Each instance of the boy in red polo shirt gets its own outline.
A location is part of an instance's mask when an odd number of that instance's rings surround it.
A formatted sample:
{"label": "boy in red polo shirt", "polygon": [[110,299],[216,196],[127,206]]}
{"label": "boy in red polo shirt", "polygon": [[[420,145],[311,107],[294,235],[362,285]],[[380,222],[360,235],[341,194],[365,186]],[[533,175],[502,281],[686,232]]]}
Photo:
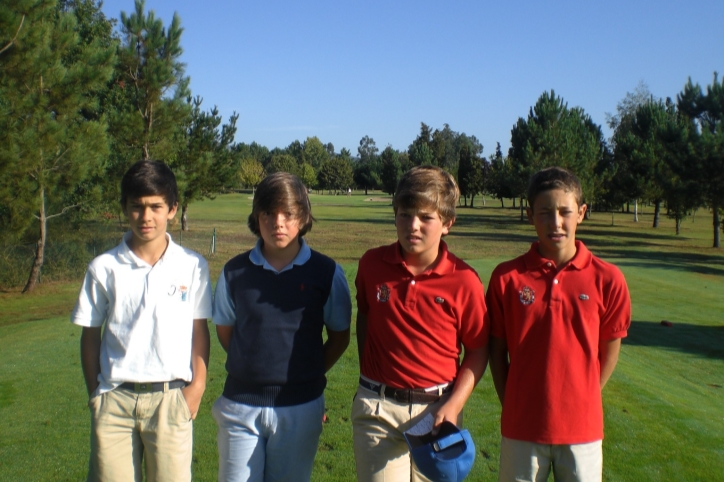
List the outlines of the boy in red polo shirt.
{"label": "boy in red polo shirt", "polygon": [[495,387],[502,405],[501,432],[500,481],[531,481],[546,480],[552,466],[556,481],[600,481],[602,476],[603,413],[601,391],[616,366],[621,344],[630,324],[630,298],[625,280],[618,268],[595,257],[575,236],[577,226],[582,222],[586,210],[578,177],[564,169],[553,167],[538,171],[531,179],[528,190],[528,216],[539,238],[525,255],[499,265],[492,274],[487,293],[487,304],[491,321],[490,364]]}
{"label": "boy in red polo shirt", "polygon": [[[427,480],[414,466],[403,433],[426,418],[433,428],[446,421],[461,425],[463,406],[482,375],[488,359],[488,328],[483,287],[475,271],[447,250],[447,245],[441,239],[454,223],[459,190],[452,176],[438,167],[420,166],[405,173],[399,182],[393,201],[398,240],[393,244],[367,251],[360,261],[356,279],[358,312],[356,329],[361,371],[360,383],[352,408],[354,447],[358,481],[410,481]],[[466,350],[461,363],[459,358],[462,346]]]}

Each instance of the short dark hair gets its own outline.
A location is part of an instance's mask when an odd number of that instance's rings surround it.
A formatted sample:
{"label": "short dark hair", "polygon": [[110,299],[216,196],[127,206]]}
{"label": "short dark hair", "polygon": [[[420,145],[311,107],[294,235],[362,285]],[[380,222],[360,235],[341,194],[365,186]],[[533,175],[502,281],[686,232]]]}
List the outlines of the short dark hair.
{"label": "short dark hair", "polygon": [[583,197],[581,185],[579,178],[569,170],[559,167],[548,167],[537,172],[532,176],[529,182],[527,193],[528,202],[531,209],[533,208],[536,197],[542,192],[556,189],[560,189],[567,193],[573,193],[576,201],[579,207],[583,204]]}
{"label": "short dark hair", "polygon": [[406,209],[410,208],[419,209],[431,208],[437,212],[444,223],[455,219],[456,215],[455,209],[459,199],[460,191],[454,178],[451,174],[436,166],[427,165],[414,167],[403,174],[399,181],[392,203],[396,214],[399,208]]}
{"label": "short dark hair", "polygon": [[129,199],[136,199],[145,196],[159,196],[163,197],[170,210],[178,203],[178,189],[175,176],[171,169],[164,163],[160,161],[142,160],[133,164],[126,172],[121,181],[121,197],[120,202],[124,210]]}
{"label": "short dark hair", "polygon": [[307,189],[298,177],[286,172],[277,172],[267,176],[258,186],[252,204],[252,211],[248,218],[248,227],[256,236],[260,236],[258,217],[263,212],[276,212],[281,211],[290,213],[299,221],[299,237],[303,236],[310,231],[315,220],[311,213],[311,205],[308,195]]}

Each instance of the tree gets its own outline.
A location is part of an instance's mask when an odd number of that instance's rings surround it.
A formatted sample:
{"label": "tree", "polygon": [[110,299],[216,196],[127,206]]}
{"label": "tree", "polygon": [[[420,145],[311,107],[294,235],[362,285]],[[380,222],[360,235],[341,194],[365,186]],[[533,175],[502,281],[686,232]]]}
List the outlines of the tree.
{"label": "tree", "polygon": [[379,150],[376,145],[374,140],[368,136],[364,136],[360,141],[358,148],[359,158],[361,163],[368,163],[376,161]]}
{"label": "tree", "polygon": [[298,174],[299,167],[295,158],[289,154],[276,154],[272,156],[271,161],[265,169],[268,175],[276,172],[287,172],[296,175]]}
{"label": "tree", "polygon": [[299,168],[299,178],[307,188],[314,189],[317,185],[317,173],[311,165],[307,163],[303,163]]}
{"label": "tree", "polygon": [[114,120],[115,127],[125,135],[125,143],[132,148],[131,160],[136,161],[139,151],[141,159],[171,159],[175,153],[174,136],[186,121],[190,111],[187,103],[189,79],[185,77],[184,64],[179,60],[182,52],[180,41],[183,32],[178,15],[174,15],[169,27],[165,28],[161,19],[156,19],[154,10],[144,14],[145,0],[135,0],[135,11],[129,15],[121,11],[121,27],[123,44],[119,51],[119,82],[132,87],[126,91],[128,95],[126,108],[121,110]]}
{"label": "tree", "polygon": [[430,127],[424,123],[421,123],[420,133],[409,147],[408,151],[410,158],[414,166],[434,164],[435,158],[432,147],[432,131]]}
{"label": "tree", "polygon": [[353,175],[352,168],[349,162],[344,159],[339,157],[327,159],[321,167],[317,175],[318,184],[321,189],[330,190],[339,190],[343,189],[346,191],[353,183]]}
{"label": "tree", "polygon": [[379,162],[378,149],[373,139],[368,136],[364,136],[361,140],[358,148],[359,160],[354,167],[354,181],[357,186],[365,190],[365,195],[367,195],[369,189],[377,188],[380,184],[380,171],[381,167]]}
{"label": "tree", "polygon": [[495,155],[491,158],[488,191],[501,200],[501,207],[505,208],[504,203],[504,198],[514,198],[519,192],[514,188],[517,178],[511,168],[511,164],[503,157],[500,143],[497,143]]}
{"label": "tree", "polygon": [[207,112],[201,111],[202,98],[197,96],[194,100],[189,97],[188,101],[191,107],[191,113],[188,124],[181,135],[179,144],[183,145],[176,160],[172,163],[179,185],[179,202],[181,206],[181,224],[183,232],[188,230],[188,207],[192,202],[211,197],[225,188],[231,188],[235,183],[235,175],[237,171],[230,148],[236,132],[237,113],[232,114],[228,123],[219,128],[221,124],[221,117],[216,106]]}
{"label": "tree", "polygon": [[316,137],[308,137],[304,143],[302,153],[302,163],[306,163],[313,167],[315,170],[319,170],[324,163],[330,158],[330,156],[324,144]]}
{"label": "tree", "polygon": [[32,291],[37,284],[44,260],[48,220],[64,214],[77,206],[64,204],[65,194],[75,189],[101,167],[109,150],[104,121],[86,118],[83,113],[96,110],[99,93],[103,91],[112,73],[115,56],[113,47],[94,41],[82,43],[77,31],[77,23],[73,14],[60,11],[53,0],[43,0],[25,5],[17,3],[0,5],[0,137],[0,195],[5,209],[0,210],[4,227],[23,232],[33,218],[37,221],[38,235],[34,259],[23,293]]}
{"label": "tree", "polygon": [[719,249],[721,225],[720,211],[724,204],[724,81],[719,82],[717,73],[714,73],[713,83],[708,86],[705,94],[699,84],[693,84],[691,78],[677,97],[678,111],[688,118],[689,127],[687,131],[690,154],[686,167],[676,162],[671,164],[674,171],[685,180],[696,184],[703,199],[713,212],[714,247]]}
{"label": "tree", "polygon": [[251,187],[253,191],[261,182],[265,176],[264,169],[261,162],[253,158],[248,158],[242,160],[239,164],[239,173],[238,175],[240,183],[244,186]]}
{"label": "tree", "polygon": [[[576,174],[581,181],[585,199],[594,199],[601,183],[595,176],[595,168],[605,152],[606,146],[600,126],[596,125],[580,107],[568,108],[566,103],[552,91],[542,93],[535,105],[531,108],[527,119],[520,118],[511,131],[511,145],[508,158],[517,177],[516,194],[523,199],[528,180],[533,173],[545,167],[556,166],[568,169]],[[525,219],[521,202],[521,220]]]}
{"label": "tree", "polygon": [[634,118],[639,106],[656,100],[645,83],[641,80],[633,92],[627,92],[626,96],[617,105],[616,114],[606,113],[607,124],[615,131],[611,139],[614,156],[608,170],[611,176],[608,180],[609,187],[614,187],[615,192],[610,188],[605,196],[610,200],[625,198],[626,201],[634,199],[634,222],[638,222],[638,199],[645,197],[646,189],[643,184],[647,182],[647,178],[638,175],[629,169],[628,157],[624,155],[629,146],[617,146],[619,140],[625,139],[631,129],[630,121]]}
{"label": "tree", "polygon": [[399,159],[399,154],[392,147],[388,145],[380,156],[381,166],[381,176],[382,188],[384,192],[390,195],[394,195],[401,173],[401,169]]}
{"label": "tree", "polygon": [[467,197],[470,196],[471,200],[471,207],[473,207],[473,199],[476,194],[483,192],[485,180],[485,170],[484,166],[487,162],[474,154],[472,146],[468,143],[465,143],[460,150],[458,166],[458,183],[461,195],[463,196],[466,207],[467,205]]}

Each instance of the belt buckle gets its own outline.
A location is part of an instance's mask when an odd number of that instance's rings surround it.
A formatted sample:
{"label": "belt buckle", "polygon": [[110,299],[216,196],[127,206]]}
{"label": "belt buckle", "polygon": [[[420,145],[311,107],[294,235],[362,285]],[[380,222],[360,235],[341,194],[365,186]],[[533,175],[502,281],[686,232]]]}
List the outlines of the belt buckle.
{"label": "belt buckle", "polygon": [[153,390],[152,383],[134,383],[134,391],[137,393],[151,393]]}

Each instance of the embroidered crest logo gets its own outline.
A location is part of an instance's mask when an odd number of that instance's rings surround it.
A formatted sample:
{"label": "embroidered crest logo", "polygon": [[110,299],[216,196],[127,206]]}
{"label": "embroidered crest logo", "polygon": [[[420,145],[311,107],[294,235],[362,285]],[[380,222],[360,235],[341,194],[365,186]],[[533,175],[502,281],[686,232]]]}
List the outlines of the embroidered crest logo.
{"label": "embroidered crest logo", "polygon": [[580,296],[579,294],[579,299],[582,300],[589,300],[589,296],[585,294],[581,294]]}
{"label": "embroidered crest logo", "polygon": [[183,302],[187,301],[188,287],[182,285],[182,286],[179,287],[179,290],[181,294],[181,301]]}
{"label": "embroidered crest logo", "polygon": [[444,298],[440,297],[436,297],[435,299],[435,303],[442,304],[445,302]]}
{"label": "embroidered crest logo", "polygon": [[389,301],[390,295],[390,289],[387,285],[383,284],[378,287],[377,293],[377,297],[378,301],[382,302],[386,302]]}
{"label": "embroidered crest logo", "polygon": [[528,305],[532,304],[535,300],[535,293],[533,289],[525,285],[519,292],[519,299],[523,305]]}

